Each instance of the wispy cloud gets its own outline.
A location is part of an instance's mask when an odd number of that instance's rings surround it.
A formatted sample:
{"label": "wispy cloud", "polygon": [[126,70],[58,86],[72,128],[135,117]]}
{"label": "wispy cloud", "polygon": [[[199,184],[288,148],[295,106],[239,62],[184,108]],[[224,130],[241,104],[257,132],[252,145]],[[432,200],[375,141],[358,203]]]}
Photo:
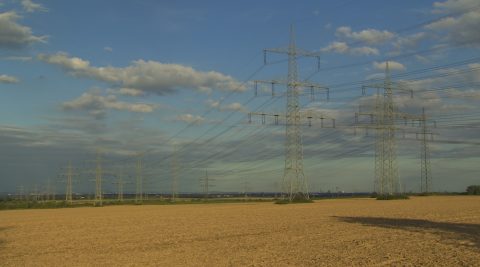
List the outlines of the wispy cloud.
{"label": "wispy cloud", "polygon": [[478,28],[480,24],[480,4],[475,0],[459,0],[455,1],[449,0],[444,2],[435,2],[433,12],[438,13],[460,13],[460,16],[448,16],[438,21],[436,21],[425,26],[425,29],[441,34],[448,42],[458,45],[463,45],[479,47],[480,45],[480,36],[478,33]]}
{"label": "wispy cloud", "polygon": [[350,39],[355,41],[362,42],[372,45],[378,45],[386,42],[390,40],[396,36],[393,33],[385,30],[382,31],[374,29],[368,29],[355,32],[348,26],[343,26],[336,29],[336,37]]}
{"label": "wispy cloud", "polygon": [[62,108],[65,110],[80,110],[87,111],[91,115],[97,118],[102,118],[106,115],[106,110],[110,109],[127,111],[141,113],[149,113],[155,110],[156,106],[152,104],[138,103],[131,103],[125,102],[118,100],[115,95],[109,95],[103,96],[97,91],[90,91],[83,94],[79,97],[70,101],[67,101],[62,104]]}
{"label": "wispy cloud", "polygon": [[31,13],[39,11],[42,12],[46,12],[49,10],[42,5],[37,3],[35,3],[31,0],[22,0],[21,3],[25,11]]}
{"label": "wispy cloud", "polygon": [[176,117],[176,120],[179,121],[185,122],[187,123],[200,124],[204,122],[205,122],[205,118],[201,116],[197,115],[187,114],[181,114]]}
{"label": "wispy cloud", "polygon": [[191,67],[178,64],[168,64],[155,61],[135,60],[130,66],[124,67],[97,67],[91,66],[89,61],[76,57],[71,57],[64,53],[60,52],[52,55],[40,54],[36,57],[40,60],[50,64],[59,66],[69,73],[75,76],[93,79],[109,83],[113,86],[129,88],[143,91],[156,93],[161,95],[173,93],[180,89],[191,89],[204,92],[208,89],[215,89],[229,91],[242,91],[246,90],[245,86],[236,81],[233,77],[214,71],[205,72],[196,70]]}
{"label": "wispy cloud", "polygon": [[321,49],[322,52],[331,52],[341,54],[363,55],[378,55],[380,51],[376,48],[366,46],[358,47],[351,48],[347,43],[336,41],[331,43],[327,46]]}
{"label": "wispy cloud", "polygon": [[19,82],[19,79],[13,76],[9,76],[9,75],[2,74],[1,76],[0,74],[0,83],[4,83],[8,84],[17,83]]}
{"label": "wispy cloud", "polygon": [[45,43],[47,39],[47,36],[37,36],[33,35],[31,28],[22,25],[16,22],[21,17],[12,11],[8,12],[0,13],[0,48],[15,49],[19,49],[32,44],[37,43]]}
{"label": "wispy cloud", "polygon": [[[388,65],[390,70],[397,70],[401,71],[406,70],[406,67],[401,63],[394,61],[388,61]],[[375,62],[373,63],[373,67],[377,70],[384,70],[386,69],[387,61],[383,61],[385,62]]]}

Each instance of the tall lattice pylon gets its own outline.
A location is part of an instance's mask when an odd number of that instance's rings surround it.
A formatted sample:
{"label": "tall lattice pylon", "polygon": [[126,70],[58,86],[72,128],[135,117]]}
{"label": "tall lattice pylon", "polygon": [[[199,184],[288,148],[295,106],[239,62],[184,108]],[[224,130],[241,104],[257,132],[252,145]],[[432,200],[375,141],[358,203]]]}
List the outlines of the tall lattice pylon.
{"label": "tall lattice pylon", "polygon": [[[284,173],[282,179],[282,197],[291,201],[295,199],[309,199],[308,187],[307,180],[304,173],[303,156],[303,150],[301,124],[302,124],[300,110],[299,96],[303,88],[310,88],[313,96],[315,89],[328,90],[326,87],[312,83],[298,81],[297,60],[298,56],[307,57],[313,57],[317,58],[319,63],[319,53],[305,51],[296,47],[294,28],[292,24],[290,31],[290,42],[288,48],[264,49],[265,55],[264,60],[266,64],[266,52],[285,54],[288,56],[288,74],[287,81],[255,81],[255,85],[259,82],[272,84],[272,89],[274,84],[285,84],[287,87],[286,115],[285,142],[285,152]],[[277,120],[279,115],[274,115]],[[276,94],[272,91],[272,97]]]}
{"label": "tall lattice pylon", "polygon": [[399,192],[399,182],[398,169],[396,159],[395,125],[395,111],[393,97],[393,92],[389,66],[387,61],[386,65],[383,97],[379,94],[377,94],[377,111],[376,122],[377,130],[376,128],[375,159],[375,179],[380,195],[386,194],[391,195]]}
{"label": "tall lattice pylon", "polygon": [[202,189],[204,195],[204,199],[208,199],[210,195],[210,187],[214,187],[215,185],[212,184],[212,181],[215,181],[215,179],[210,178],[208,174],[208,170],[206,168],[205,172],[205,176],[200,178],[199,180],[201,189]]}
{"label": "tall lattice pylon", "polygon": [[124,180],[124,176],[123,171],[119,170],[117,173],[117,178],[115,182],[112,183],[115,184],[117,188],[117,199],[119,202],[123,202],[124,198],[124,185],[128,183],[125,181]]}
{"label": "tall lattice pylon", "polygon": [[135,203],[139,204],[143,203],[144,196],[143,189],[144,180],[143,177],[143,165],[142,160],[143,154],[138,154],[136,164],[136,186]]}
{"label": "tall lattice pylon", "polygon": [[392,82],[388,62],[386,62],[385,77],[383,83],[372,84],[362,86],[363,96],[366,88],[375,88],[377,91],[375,102],[375,107],[373,112],[360,112],[356,114],[356,123],[358,123],[358,115],[368,115],[372,120],[370,125],[363,125],[367,128],[373,128],[375,131],[375,164],[374,191],[380,195],[391,195],[400,193],[400,185],[397,162],[396,142],[395,137],[397,129],[396,124],[396,119],[411,120],[419,120],[419,116],[397,111],[394,104],[393,90],[407,91],[413,96],[413,91],[407,88],[401,83],[396,83]]}
{"label": "tall lattice pylon", "polygon": [[300,195],[300,198],[309,199],[308,186],[303,169],[303,148],[301,131],[300,127],[299,100],[299,92],[297,89],[297,82],[298,78],[296,57],[297,59],[295,38],[293,25],[291,29],[290,44],[288,50],[288,79],[287,96],[286,129],[285,152],[285,166],[283,180],[283,184],[287,187],[288,197],[291,200]]}
{"label": "tall lattice pylon", "polygon": [[66,176],[66,192],[65,196],[66,198],[66,202],[70,204],[73,202],[72,193],[72,188],[73,170],[72,164],[73,163],[69,162],[67,167]]}
{"label": "tall lattice pylon", "polygon": [[422,108],[422,119],[420,120],[421,128],[420,138],[421,142],[421,151],[420,155],[421,159],[421,193],[430,193],[433,191],[432,184],[432,177],[430,159],[430,153],[429,142],[427,136],[429,135],[433,137],[432,133],[428,131],[427,124],[427,119],[424,108]]}
{"label": "tall lattice pylon", "polygon": [[95,191],[94,206],[102,206],[103,204],[102,180],[103,171],[102,166],[102,158],[101,153],[99,149],[97,149],[96,161],[95,176]]}
{"label": "tall lattice pylon", "polygon": [[178,157],[178,151],[177,146],[175,143],[173,146],[173,152],[171,165],[172,185],[171,201],[175,201],[178,196],[178,183],[179,183],[178,179],[179,174]]}

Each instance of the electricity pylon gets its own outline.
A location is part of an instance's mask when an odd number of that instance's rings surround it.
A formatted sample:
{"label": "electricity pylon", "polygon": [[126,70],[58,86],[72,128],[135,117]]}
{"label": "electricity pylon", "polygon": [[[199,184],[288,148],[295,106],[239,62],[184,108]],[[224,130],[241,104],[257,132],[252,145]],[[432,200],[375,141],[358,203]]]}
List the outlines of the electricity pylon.
{"label": "electricity pylon", "polygon": [[250,189],[250,187],[249,182],[248,182],[246,177],[244,177],[243,186],[243,194],[245,199],[248,198],[248,192]]}
{"label": "electricity pylon", "polygon": [[23,200],[27,201],[27,197],[25,191],[25,187],[22,185],[21,184],[18,188],[17,200]]}
{"label": "electricity pylon", "polygon": [[[290,42],[288,48],[264,49],[264,63],[267,63],[266,56],[267,52],[273,53],[284,54],[288,55],[288,74],[287,81],[255,81],[255,88],[258,83],[268,83],[272,85],[272,96],[276,96],[273,87],[276,84],[285,84],[287,88],[285,135],[285,159],[284,172],[282,180],[282,185],[283,197],[291,201],[295,199],[309,199],[308,187],[307,180],[304,173],[303,156],[303,150],[301,126],[300,104],[299,99],[300,92],[305,88],[310,88],[313,96],[316,89],[327,89],[328,93],[328,88],[317,84],[298,81],[297,60],[298,56],[305,57],[314,57],[319,61],[319,54],[302,50],[296,47],[294,28],[292,24],[290,31]],[[275,118],[278,120],[278,116]]]}
{"label": "electricity pylon", "polygon": [[178,182],[179,184],[178,178],[179,174],[178,157],[178,151],[177,146],[175,143],[173,147],[173,152],[171,164],[172,187],[171,200],[174,202],[178,196]]}
{"label": "electricity pylon", "polygon": [[143,203],[144,196],[143,193],[143,168],[142,157],[143,159],[143,154],[139,153],[137,156],[136,169],[136,186],[135,203],[139,204]]}
{"label": "electricity pylon", "polygon": [[374,112],[360,112],[355,114],[356,123],[358,123],[358,115],[368,115],[371,119],[371,125],[362,126],[368,128],[370,127],[375,129],[375,168],[374,189],[377,194],[382,195],[392,195],[400,193],[400,184],[398,171],[395,134],[397,130],[396,123],[396,119],[406,119],[418,120],[419,116],[398,112],[394,104],[393,93],[394,90],[409,91],[413,99],[413,91],[405,87],[399,83],[394,83],[391,79],[389,65],[386,61],[385,78],[383,83],[366,85],[362,86],[362,92],[365,96],[365,88],[373,88],[377,89]]}
{"label": "electricity pylon", "polygon": [[117,187],[117,199],[118,201],[123,202],[124,198],[124,185],[128,183],[124,181],[123,176],[123,172],[121,171],[120,170],[117,174],[117,180],[114,182],[112,183],[115,184]]}
{"label": "electricity pylon", "polygon": [[67,167],[66,176],[66,195],[65,193],[66,198],[66,202],[70,204],[73,202],[72,193],[72,187],[73,169],[72,164],[73,163],[69,162]]}
{"label": "electricity pylon", "polygon": [[[420,154],[421,160],[421,186],[420,188],[422,193],[431,193],[433,188],[432,187],[432,177],[430,159],[430,151],[429,144],[427,136],[430,136],[430,139],[433,139],[433,133],[428,131],[427,124],[427,118],[425,112],[425,108],[422,108],[422,117],[420,121],[421,131],[420,133],[417,133],[417,137],[421,142],[421,150]],[[421,135],[420,139],[418,135]]]}
{"label": "electricity pylon", "polygon": [[50,178],[47,179],[46,192],[46,200],[55,200],[55,192],[54,187]]}
{"label": "electricity pylon", "polygon": [[200,181],[200,185],[202,189],[204,196],[205,199],[208,199],[209,197],[209,189],[214,186],[214,185],[210,183],[216,179],[214,179],[210,178],[208,174],[208,170],[206,168],[205,172],[205,176],[204,177],[199,179]]}
{"label": "electricity pylon", "polygon": [[95,177],[95,186],[96,184],[95,191],[94,206],[102,206],[103,204],[102,180],[103,171],[102,166],[102,159],[100,150],[97,150],[96,160]]}
{"label": "electricity pylon", "polygon": [[72,161],[69,161],[66,167],[60,175],[63,179],[62,178],[62,182],[65,182],[65,200],[68,204],[72,204],[73,202],[73,177],[77,175],[75,171],[71,162]]}

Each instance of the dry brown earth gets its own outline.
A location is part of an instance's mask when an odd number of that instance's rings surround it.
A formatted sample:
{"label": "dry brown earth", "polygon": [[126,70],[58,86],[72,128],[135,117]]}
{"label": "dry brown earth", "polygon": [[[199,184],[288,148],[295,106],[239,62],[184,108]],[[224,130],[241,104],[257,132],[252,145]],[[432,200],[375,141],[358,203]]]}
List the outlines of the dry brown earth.
{"label": "dry brown earth", "polygon": [[419,197],[408,200],[380,201],[364,199],[322,200],[312,204],[276,205],[269,203],[157,206],[114,206],[99,208],[86,208],[0,211],[0,266],[116,266],[120,265],[137,266],[480,266],[480,197],[455,196],[451,197]]}

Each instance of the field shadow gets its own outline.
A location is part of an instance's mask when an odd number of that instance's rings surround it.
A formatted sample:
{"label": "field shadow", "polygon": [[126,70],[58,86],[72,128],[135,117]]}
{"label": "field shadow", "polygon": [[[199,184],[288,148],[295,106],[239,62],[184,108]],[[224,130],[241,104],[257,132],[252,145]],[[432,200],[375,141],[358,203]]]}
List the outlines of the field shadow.
{"label": "field shadow", "polygon": [[403,219],[379,217],[345,217],[333,216],[337,219],[343,222],[360,224],[367,226],[379,227],[419,232],[427,232],[439,235],[446,241],[456,241],[455,243],[470,247],[475,247],[480,250],[480,224],[455,223],[445,222],[436,222],[427,220],[415,219]]}

